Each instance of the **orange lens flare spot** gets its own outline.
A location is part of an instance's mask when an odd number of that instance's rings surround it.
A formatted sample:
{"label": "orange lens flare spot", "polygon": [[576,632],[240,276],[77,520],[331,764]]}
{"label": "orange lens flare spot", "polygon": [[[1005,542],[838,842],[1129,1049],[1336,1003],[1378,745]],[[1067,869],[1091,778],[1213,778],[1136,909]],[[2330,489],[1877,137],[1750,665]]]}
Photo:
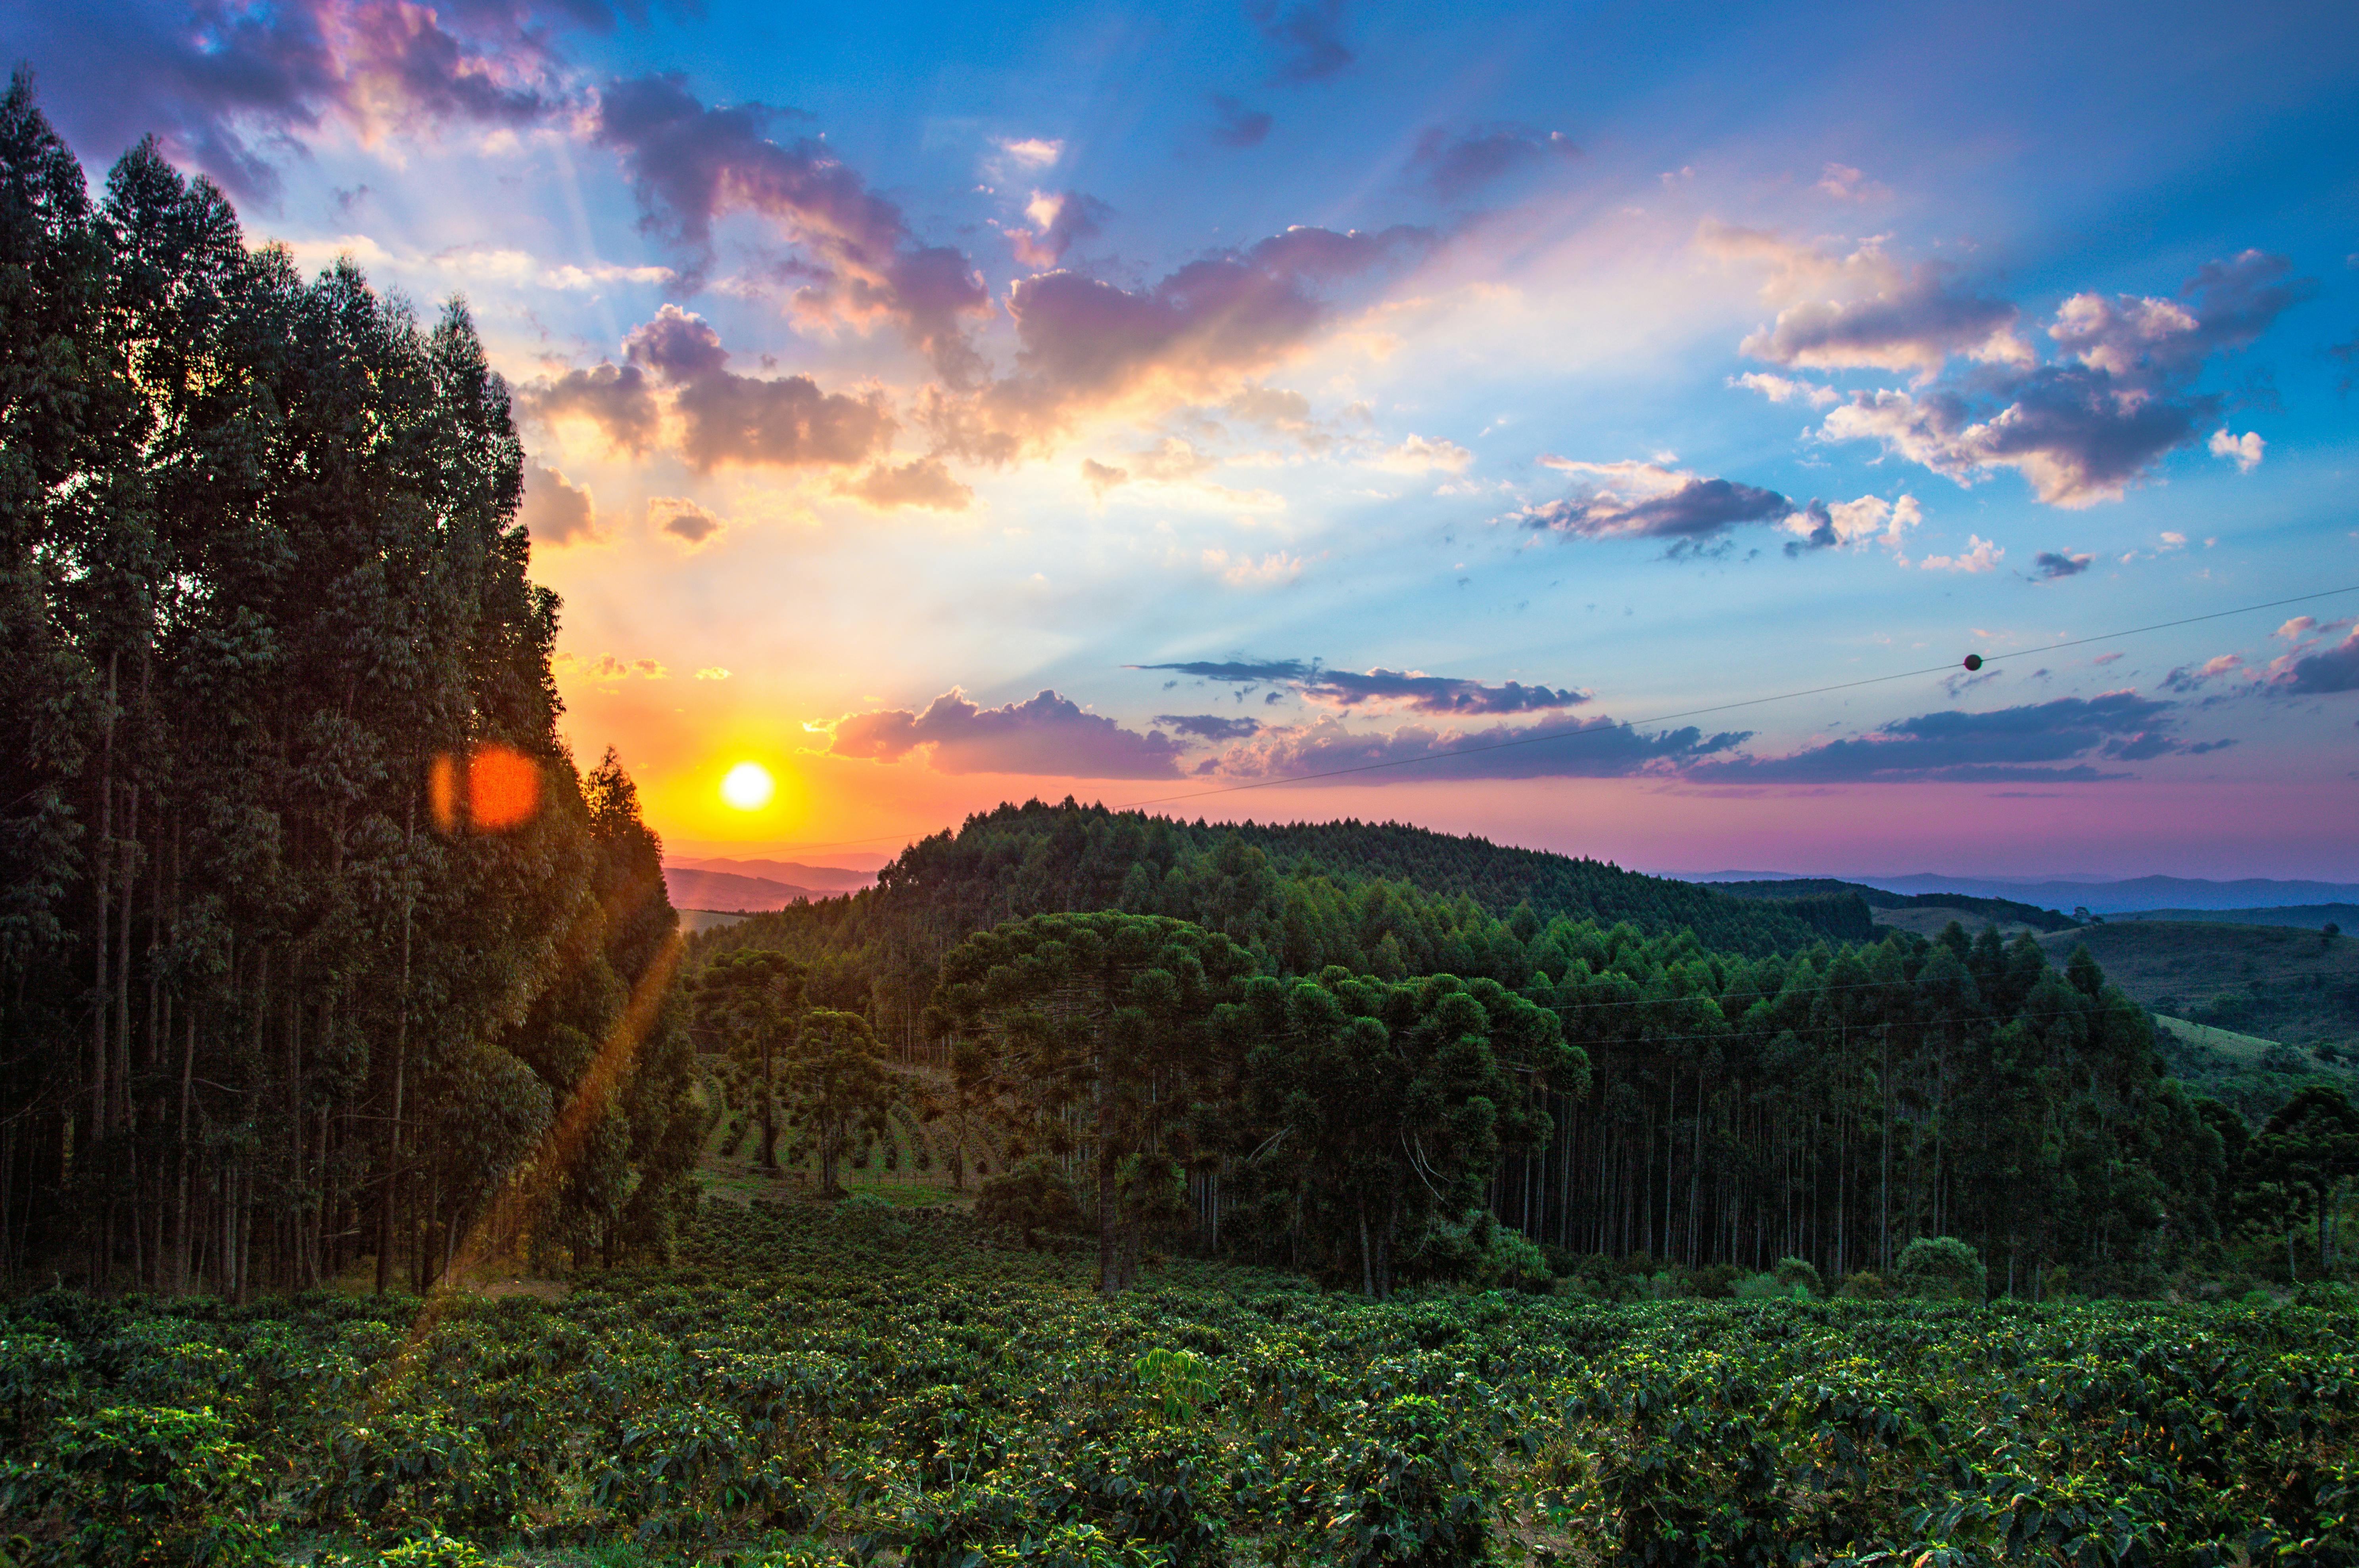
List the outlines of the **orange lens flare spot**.
{"label": "orange lens flare spot", "polygon": [[448,752],[437,754],[430,764],[427,783],[427,794],[429,814],[436,827],[446,835],[455,833],[459,826],[459,778],[456,760]]}
{"label": "orange lens flare spot", "polygon": [[437,755],[429,765],[427,782],[428,805],[435,826],[446,834],[458,831],[462,823],[478,832],[506,832],[528,823],[538,812],[542,782],[540,767],[533,759],[508,746],[485,741],[470,750],[463,760],[463,782],[461,759],[449,752]]}
{"label": "orange lens flare spot", "polygon": [[524,825],[538,813],[542,778],[538,765],[529,758],[510,748],[494,742],[478,745],[468,759],[468,810],[473,826],[479,831],[506,831]]}

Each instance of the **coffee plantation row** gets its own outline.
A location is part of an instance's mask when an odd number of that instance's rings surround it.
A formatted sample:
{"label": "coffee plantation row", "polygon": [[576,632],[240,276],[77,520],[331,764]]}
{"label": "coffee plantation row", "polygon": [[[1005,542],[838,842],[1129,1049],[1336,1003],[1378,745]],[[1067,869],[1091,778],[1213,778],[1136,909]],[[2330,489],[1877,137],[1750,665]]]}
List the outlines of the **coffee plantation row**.
{"label": "coffee plantation row", "polygon": [[45,1294],[14,1302],[0,1318],[0,1517],[18,1563],[473,1562],[696,1559],[747,1563],[1064,1564],[1530,1563],[2327,1564],[2359,1561],[2359,1313],[2332,1287],[2288,1303],[1958,1306],[1791,1299],[1611,1305],[1556,1297],[1465,1292],[1372,1304],[1272,1276],[1187,1263],[1150,1268],[1142,1289],[1110,1300],[1093,1293],[1086,1258],[1016,1249],[948,1211],[817,1210],[706,1205],[689,1267],[585,1277],[562,1300],[305,1296],[247,1307]]}

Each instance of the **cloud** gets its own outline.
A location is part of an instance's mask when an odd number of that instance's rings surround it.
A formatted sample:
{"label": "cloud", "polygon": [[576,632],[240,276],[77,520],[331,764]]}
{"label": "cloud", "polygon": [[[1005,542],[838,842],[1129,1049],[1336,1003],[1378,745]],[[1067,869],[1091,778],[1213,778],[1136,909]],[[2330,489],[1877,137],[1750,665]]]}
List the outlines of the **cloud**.
{"label": "cloud", "polygon": [[1306,0],[1282,6],[1274,0],[1245,0],[1245,14],[1277,52],[1273,73],[1277,80],[1295,83],[1328,80],[1341,71],[1356,58],[1343,39],[1343,21],[1348,0]]}
{"label": "cloud", "polygon": [[2298,641],[2306,637],[2318,629],[2320,623],[2315,617],[2305,614],[2287,620],[2272,634],[2286,641]]}
{"label": "cloud", "polygon": [[2269,665],[2273,690],[2287,695],[2324,695],[2359,690],[2359,628],[2354,628],[2342,643],[2327,650],[2306,655],[2288,654]]}
{"label": "cloud", "polygon": [[[1868,439],[1965,485],[2000,468],[2019,471],[2044,503],[2072,508],[2119,498],[2169,452],[2192,443],[2219,409],[2219,397],[2193,391],[2192,383],[2212,356],[2248,345],[2282,311],[2313,291],[2282,259],[2252,251],[2201,269],[2174,300],[2082,294],[2065,300],[2049,331],[2064,356],[2053,363],[1994,364],[1917,394],[1895,390],[1862,392],[1829,413],[1820,432],[1825,439]],[[2231,455],[2257,463],[2261,446],[2257,436],[2234,441]]]}
{"label": "cloud", "polygon": [[1441,470],[1454,474],[1462,472],[1473,461],[1473,454],[1467,449],[1445,439],[1430,439],[1411,433],[1402,442],[1383,451],[1373,462],[1375,467],[1393,471],[1415,473]]}
{"label": "cloud", "polygon": [[1539,133],[1522,126],[1455,134],[1432,126],[1421,135],[1409,161],[1431,194],[1446,202],[1473,195],[1502,178],[1554,161],[1568,161],[1581,156],[1581,149],[1561,133]]}
{"label": "cloud", "polygon": [[550,38],[565,24],[611,25],[612,16],[594,2],[540,8],[513,0],[474,0],[440,9],[396,0],[285,0],[278,4],[180,5],[166,0],[49,0],[16,7],[7,28],[10,57],[39,59],[58,106],[54,120],[73,143],[112,152],[154,131],[173,162],[195,167],[239,198],[273,201],[280,183],[269,157],[332,120],[365,144],[460,127],[499,129],[535,124],[564,107]]}
{"label": "cloud", "polygon": [[2053,580],[2078,575],[2088,570],[2093,562],[2093,556],[2090,553],[2067,551],[2041,551],[2035,556],[2035,577],[2041,580]]}
{"label": "cloud", "polygon": [[1527,686],[1513,681],[1489,687],[1476,680],[1375,668],[1358,673],[1327,668],[1319,660],[1174,662],[1127,667],[1162,671],[1247,687],[1268,684],[1290,687],[1310,700],[1349,709],[1368,703],[1398,704],[1412,712],[1439,716],[1482,716],[1559,710],[1586,703],[1594,695],[1584,689],[1553,689],[1544,685]]}
{"label": "cloud", "polygon": [[1319,671],[1318,661],[1282,660],[1266,661],[1234,660],[1227,661],[1199,661],[1124,666],[1147,671],[1166,671],[1194,677],[1249,686],[1267,683],[1292,684],[1313,677]]}
{"label": "cloud", "polygon": [[896,466],[880,463],[873,467],[858,480],[841,486],[841,491],[880,509],[913,506],[945,512],[964,511],[973,503],[973,492],[954,477],[939,459],[921,458]]}
{"label": "cloud", "polygon": [[1823,166],[1821,177],[1815,184],[1815,189],[1838,200],[1863,202],[1889,199],[1891,192],[1888,188],[1868,178],[1857,168],[1836,162],[1828,162]]}
{"label": "cloud", "polygon": [[2234,460],[2240,473],[2250,473],[2257,468],[2263,460],[2266,442],[2257,433],[2249,431],[2240,438],[2233,436],[2225,427],[2212,433],[2207,447],[2212,455]]}
{"label": "cloud", "polygon": [[1741,524],[1780,522],[1796,511],[1795,503],[1778,492],[1721,478],[1707,478],[1649,462],[1595,463],[1543,457],[1544,465],[1587,478],[1585,484],[1565,499],[1525,509],[1528,526],[1589,538],[1642,537],[1693,540],[1712,536]]}
{"label": "cloud", "polygon": [[940,400],[932,410],[938,436],[945,444],[986,460],[1003,461],[1063,428],[1077,412],[1144,397],[1189,402],[1224,398],[1303,346],[1333,315],[1332,290],[1423,253],[1433,238],[1427,230],[1402,227],[1369,234],[1297,227],[1252,245],[1191,261],[1151,286],[1133,290],[1068,269],[1018,280],[1006,298],[1020,343],[1016,371],[975,398]]}
{"label": "cloud", "polygon": [[524,495],[516,517],[535,542],[558,546],[598,539],[593,497],[588,487],[572,485],[561,472],[527,459],[524,468]]}
{"label": "cloud", "polygon": [[731,672],[726,668],[712,666],[697,670],[694,678],[701,681],[725,681],[731,678]]}
{"label": "cloud", "polygon": [[1034,192],[1025,211],[1034,228],[1006,231],[1017,259],[1029,267],[1055,267],[1073,244],[1098,233],[1113,210],[1098,199],[1076,192]]}
{"label": "cloud", "polygon": [[626,358],[676,390],[675,406],[682,422],[681,456],[701,471],[723,465],[845,466],[859,464],[888,449],[896,425],[880,393],[855,397],[822,392],[809,376],[797,375],[769,380],[737,375],[724,368],[730,355],[703,319],[669,304],[625,340]]}
{"label": "cloud", "polygon": [[655,496],[647,500],[648,521],[664,534],[682,541],[692,548],[702,546],[722,531],[723,524],[721,520],[694,501],[683,498]]}
{"label": "cloud", "polygon": [[995,144],[1004,156],[1027,169],[1038,170],[1052,166],[1061,157],[1063,151],[1061,139],[1035,138],[1002,139]]}
{"label": "cloud", "polygon": [[613,654],[603,654],[592,659],[585,659],[569,653],[560,653],[553,662],[557,670],[600,683],[617,683],[634,677],[650,680],[669,679],[669,670],[658,661],[651,658],[626,659]]}
{"label": "cloud", "polygon": [[846,715],[832,723],[826,754],[892,763],[923,748],[931,770],[946,774],[1007,773],[1092,778],[1164,778],[1176,776],[1183,745],[1158,730],[1141,734],[1102,716],[1091,714],[1054,691],[1044,689],[1029,700],[994,708],[982,708],[955,688],[935,698],[922,712],[886,709]]}
{"label": "cloud", "polygon": [[1994,571],[2005,554],[2006,549],[1970,533],[1967,550],[1959,556],[1930,556],[1919,563],[1922,569],[1949,571],[1973,574]]}
{"label": "cloud", "polygon": [[1613,719],[1603,717],[1573,726],[1494,727],[1451,733],[1412,723],[1387,731],[1354,732],[1332,717],[1295,729],[1275,730],[1198,764],[1196,773],[1245,778],[1278,778],[1357,768],[1372,769],[1354,782],[1368,784],[1446,780],[1614,777],[1672,772],[1745,741],[1746,731],[1706,735],[1692,727],[1648,735]]}
{"label": "cloud", "polygon": [[1298,579],[1304,564],[1303,558],[1282,550],[1269,552],[1257,560],[1247,552],[1233,557],[1226,549],[1205,548],[1200,557],[1204,568],[1233,587],[1266,587]]}
{"label": "cloud", "polygon": [[1080,466],[1083,481],[1099,499],[1103,499],[1107,491],[1128,481],[1132,476],[1126,469],[1084,458]]}
{"label": "cloud", "polygon": [[2090,698],[2069,697],[1977,713],[1945,711],[1894,720],[1865,736],[1822,742],[1779,758],[1738,757],[1691,766],[1687,777],[1699,782],[1807,784],[1916,782],[2083,782],[2127,776],[2104,771],[2086,759],[2141,760],[2168,753],[2192,754],[2217,749],[2223,742],[2186,742],[2168,735],[2175,704],[2122,690]]}
{"label": "cloud", "polygon": [[597,140],[617,152],[636,189],[647,226],[667,232],[698,256],[709,256],[713,221],[733,211],[750,211],[770,220],[806,257],[809,282],[793,298],[806,317],[858,325],[889,321],[954,385],[971,384],[981,375],[981,361],[965,335],[964,322],[990,312],[989,292],[966,256],[954,248],[925,244],[913,234],[897,204],[877,194],[820,138],[801,135],[781,144],[768,135],[777,121],[797,116],[759,103],[709,108],[688,92],[676,73],[613,81],[599,94]]}
{"label": "cloud", "polygon": [[1698,248],[1719,260],[1767,266],[1764,298],[1783,306],[1772,324],[1745,338],[1740,351],[1788,368],[1909,370],[1930,378],[1956,355],[1991,362],[2029,363],[2035,356],[2014,330],[2020,312],[2007,301],[1955,289],[1951,271],[1926,262],[1904,267],[1872,240],[1846,254],[1788,241],[1776,233],[1706,221],[1698,231]]}
{"label": "cloud", "polygon": [[2344,373],[2338,381],[2338,392],[2347,396],[2359,382],[2359,333],[2347,341],[2328,346],[2326,352],[2344,366]]}
{"label": "cloud", "polygon": [[1238,740],[1249,737],[1260,731],[1263,727],[1259,721],[1249,718],[1236,718],[1214,715],[1159,715],[1155,721],[1157,725],[1199,740],[1211,741]]}
{"label": "cloud", "polygon": [[2218,678],[2244,666],[2245,661],[2235,653],[2215,656],[2197,665],[2172,668],[2161,683],[2165,689],[2181,693],[2191,693],[2211,680]]}
{"label": "cloud", "polygon": [[1766,373],[1745,373],[1730,379],[1728,385],[1754,391],[1778,404],[1802,400],[1814,407],[1825,407],[1842,400],[1842,395],[1833,389]]}
{"label": "cloud", "polygon": [[1785,546],[1788,556],[1797,556],[1808,549],[1840,547],[1863,548],[1870,543],[1882,543],[1898,554],[1908,532],[1922,523],[1922,509],[1913,497],[1904,495],[1892,503],[1876,497],[1863,497],[1852,502],[1828,503],[1813,499],[1807,506],[1788,515],[1779,525],[1799,537]]}
{"label": "cloud", "polygon": [[1252,108],[1234,98],[1215,92],[1209,97],[1219,121],[1212,133],[1212,139],[1220,145],[1241,149],[1257,146],[1266,139],[1275,123],[1268,113]]}
{"label": "cloud", "polygon": [[639,453],[647,449],[658,439],[660,415],[651,382],[637,366],[603,362],[592,368],[571,370],[554,380],[531,383],[519,389],[518,399],[527,416],[546,426],[569,416],[585,418],[595,424],[614,447]]}

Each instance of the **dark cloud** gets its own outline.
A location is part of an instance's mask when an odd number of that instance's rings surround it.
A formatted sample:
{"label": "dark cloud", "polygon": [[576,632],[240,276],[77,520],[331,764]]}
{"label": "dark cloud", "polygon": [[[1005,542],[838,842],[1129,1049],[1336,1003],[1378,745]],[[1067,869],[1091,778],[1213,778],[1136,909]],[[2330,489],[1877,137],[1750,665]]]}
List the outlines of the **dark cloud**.
{"label": "dark cloud", "polygon": [[1530,509],[1525,514],[1528,525],[1582,537],[1643,537],[1693,541],[1715,535],[1739,524],[1782,522],[1798,512],[1797,504],[1781,493],[1723,478],[1707,478],[1638,463],[1560,463],[1566,470],[1593,476],[1568,497]]}
{"label": "dark cloud", "polygon": [[692,547],[703,545],[723,529],[722,520],[692,500],[657,496],[648,500],[649,518],[663,534],[680,540]]}
{"label": "dark cloud", "polygon": [[2290,695],[2332,694],[2359,690],[2359,628],[2354,628],[2338,646],[2286,662],[2273,689]]}
{"label": "dark cloud", "polygon": [[1343,70],[1356,58],[1343,38],[1343,24],[1348,0],[1303,0],[1297,4],[1282,5],[1272,0],[1245,0],[1244,12],[1277,52],[1273,74],[1279,81],[1301,82],[1327,80]]}
{"label": "dark cloud", "polygon": [[1772,330],[1745,339],[1741,351],[1773,363],[1799,368],[1899,368],[1941,362],[1954,354],[1979,354],[2007,340],[2020,312],[2007,301],[1951,290],[1942,272],[1922,266],[1889,290],[1851,302],[1816,301],[1799,303],[1780,313]]}
{"label": "dark cloud", "polygon": [[2359,382],[2359,333],[2347,341],[2328,346],[2326,352],[2343,365],[2344,372],[2338,383],[2338,392],[2347,396]]}
{"label": "dark cloud", "polygon": [[1259,721],[1249,718],[1234,718],[1213,715],[1160,715],[1155,720],[1156,724],[1193,738],[1208,741],[1241,740],[1258,733],[1263,727]]}
{"label": "dark cloud", "polygon": [[[2196,442],[2220,412],[2222,398],[2194,390],[2192,383],[2214,356],[2248,345],[2284,310],[2314,292],[2314,284],[2292,277],[2288,262],[2256,251],[2202,267],[2174,299],[2084,294],[2065,300],[2049,331],[2064,356],[2055,363],[1993,362],[1952,375],[1921,393],[1895,390],[1859,393],[1829,413],[1822,432],[1831,438],[1875,439],[1890,451],[1965,483],[1995,468],[2014,468],[2049,503],[2074,507],[2117,498],[2168,454]],[[2258,443],[2228,445],[2244,469],[2259,460]]]}
{"label": "dark cloud", "polygon": [[981,362],[965,335],[964,322],[991,308],[984,283],[961,251],[920,243],[896,204],[870,189],[863,178],[814,135],[772,140],[771,127],[797,115],[756,102],[718,109],[699,103],[672,73],[613,82],[600,94],[596,135],[621,155],[649,223],[701,255],[709,252],[713,221],[742,210],[768,218],[808,256],[813,278],[795,297],[805,313],[857,323],[882,319],[895,323],[953,385],[971,385],[981,374]]}
{"label": "dark cloud", "polygon": [[1271,114],[1252,108],[1232,96],[1216,93],[1209,97],[1219,122],[1212,133],[1213,141],[1223,146],[1243,149],[1260,146],[1274,126]]}
{"label": "dark cloud", "polygon": [[637,366],[603,362],[592,368],[572,370],[552,381],[528,384],[518,390],[518,400],[527,416],[545,423],[565,416],[582,416],[596,424],[614,445],[636,452],[647,450],[658,438],[659,414],[651,382]]}
{"label": "dark cloud", "polygon": [[1446,202],[1467,197],[1502,178],[1557,160],[1569,160],[1581,156],[1581,149],[1561,133],[1539,133],[1522,126],[1454,134],[1436,126],[1422,133],[1410,162],[1432,194]]}
{"label": "dark cloud", "polygon": [[1318,673],[1318,662],[1306,663],[1297,660],[1257,661],[1238,660],[1234,661],[1199,661],[1125,666],[1136,669],[1169,672],[1205,679],[1243,684],[1277,683],[1293,684],[1311,677]]}
{"label": "dark cloud", "polygon": [[2093,555],[2084,552],[2059,551],[2041,551],[2035,557],[2035,576],[2043,580],[2052,580],[2078,575],[2088,570],[2093,563]]}
{"label": "dark cloud", "polygon": [[524,470],[524,493],[516,517],[535,542],[560,545],[594,539],[597,533],[593,498],[586,486],[573,486],[562,473],[527,459]]}
{"label": "dark cloud", "polygon": [[631,364],[675,388],[682,427],[682,455],[693,467],[707,470],[723,464],[796,466],[845,466],[862,463],[888,450],[896,425],[880,393],[859,397],[822,392],[810,377],[798,375],[768,380],[738,375],[725,368],[729,356],[713,330],[700,318],[666,304],[657,317],[629,335],[625,351]]}
{"label": "dark cloud", "polygon": [[876,464],[859,479],[844,485],[842,491],[882,510],[913,506],[945,512],[967,510],[973,501],[973,490],[954,477],[939,459],[920,458],[900,465]]}
{"label": "dark cloud", "polygon": [[1176,776],[1183,744],[1156,730],[1141,735],[1110,719],[1089,713],[1052,690],[1043,690],[1028,700],[995,708],[979,708],[956,688],[934,699],[924,711],[882,710],[845,716],[834,724],[828,754],[892,762],[920,748],[930,748],[929,766],[942,774],[1009,773],[1082,778],[1163,778]]}
{"label": "dark cloud", "polygon": [[1512,681],[1494,687],[1474,680],[1375,668],[1362,673],[1326,668],[1317,660],[1193,662],[1129,666],[1246,686],[1275,684],[1290,687],[1311,700],[1348,708],[1372,702],[1400,702],[1411,711],[1437,716],[1483,716],[1559,710],[1588,702],[1593,695],[1586,691],[1526,685]]}
{"label": "dark cloud", "polygon": [[926,411],[941,446],[984,460],[1006,461],[1062,430],[1078,413],[1148,392],[1182,399],[1233,395],[1240,383],[1270,368],[1303,344],[1333,316],[1335,290],[1424,254],[1435,238],[1430,231],[1402,226],[1370,234],[1304,227],[1186,264],[1152,286],[1133,290],[1071,270],[1053,271],[1017,281],[1008,296],[1020,342],[1016,372],[975,397],[938,397]]}
{"label": "dark cloud", "polygon": [[175,162],[194,166],[240,198],[271,201],[280,187],[271,158],[295,135],[339,120],[364,137],[429,133],[454,124],[519,126],[538,123],[562,105],[549,39],[556,27],[586,20],[580,9],[481,0],[444,10],[386,0],[291,0],[271,5],[126,0],[45,0],[0,9],[0,50],[39,63],[59,127],[71,141],[105,157],[154,132]]}
{"label": "dark cloud", "polygon": [[1450,734],[1415,723],[1385,732],[1355,733],[1331,719],[1298,730],[1276,730],[1199,764],[1196,772],[1249,778],[1277,778],[1356,768],[1372,769],[1354,781],[1368,784],[1443,780],[1611,777],[1671,772],[1740,744],[1750,736],[1744,731],[1704,735],[1693,726],[1648,735],[1621,722],[1602,717],[1571,728],[1500,726]]}
{"label": "dark cloud", "polygon": [[2063,698],[1978,713],[1946,711],[1895,720],[1863,737],[1828,741],[1780,758],[1737,757],[1701,764],[1687,771],[1695,781],[1762,784],[2084,782],[2127,775],[2102,771],[2085,759],[2142,760],[2169,753],[2199,754],[2227,742],[2187,742],[2167,734],[2176,704],[2118,691],[2090,698]]}

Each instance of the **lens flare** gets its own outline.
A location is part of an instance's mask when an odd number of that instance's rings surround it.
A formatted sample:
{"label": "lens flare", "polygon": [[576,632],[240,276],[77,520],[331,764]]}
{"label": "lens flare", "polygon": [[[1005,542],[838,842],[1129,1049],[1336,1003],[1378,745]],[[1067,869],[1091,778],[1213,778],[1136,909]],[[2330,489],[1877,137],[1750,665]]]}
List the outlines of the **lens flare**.
{"label": "lens flare", "polygon": [[728,805],[741,811],[755,811],[769,804],[775,792],[775,783],[769,772],[760,764],[750,761],[738,763],[727,773],[721,784],[721,795]]}

